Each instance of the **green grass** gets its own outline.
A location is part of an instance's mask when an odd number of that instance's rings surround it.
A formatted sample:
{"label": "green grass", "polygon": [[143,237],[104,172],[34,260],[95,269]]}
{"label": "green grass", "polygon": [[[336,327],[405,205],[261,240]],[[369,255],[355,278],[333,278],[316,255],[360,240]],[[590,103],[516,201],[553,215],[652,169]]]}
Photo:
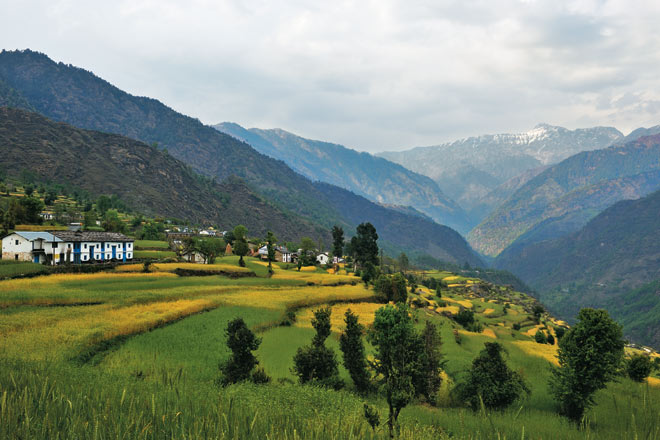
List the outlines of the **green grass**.
{"label": "green grass", "polygon": [[[0,354],[0,438],[104,438],[187,439],[191,438],[302,439],[386,438],[382,429],[373,437],[361,414],[364,400],[378,408],[384,421],[386,410],[383,396],[360,397],[353,393],[348,373],[340,366],[340,373],[348,388],[338,392],[281,382],[279,378],[295,382],[291,369],[297,348],[309,344],[315,331],[302,327],[263,327],[264,323],[278,322],[286,303],[266,310],[267,304],[224,306],[221,297],[242,292],[265,291],[270,295],[315,291],[302,273],[299,279],[268,278],[266,267],[247,257],[246,263],[259,277],[232,279],[220,276],[198,277],[176,277],[169,274],[132,274],[58,275],[0,282],[0,343],[21,332],[53,327],[58,333],[42,332],[67,353],[38,362],[8,358],[7,352]],[[546,359],[524,351],[515,341],[531,341],[530,337],[510,329],[514,322],[529,321],[522,303],[510,305],[518,314],[503,314],[503,305],[470,298],[478,320],[494,330],[507,352],[507,363],[522,374],[533,392],[526,400],[503,412],[473,412],[451,403],[448,384],[444,384],[438,409],[414,402],[401,413],[402,439],[613,439],[641,439],[660,440],[660,388],[637,384],[623,378],[596,395],[597,406],[589,412],[588,430],[580,431],[558,415],[547,385],[550,364]],[[208,297],[216,298],[215,308],[117,341],[108,350],[83,366],[71,362],[71,354],[88,340],[75,339],[76,326],[65,327],[61,322],[83,320],[87,316],[136,304]],[[263,342],[255,354],[274,382],[264,387],[244,384],[218,389],[213,382],[219,375],[218,364],[228,356],[223,334],[228,321],[239,315],[253,328],[267,328],[257,334]],[[419,329],[427,318],[439,326],[443,343],[441,348],[451,384],[461,379],[485,343],[494,339],[483,333],[461,333],[461,343],[456,342],[452,329],[459,328],[451,319],[421,310],[415,312]],[[341,363],[337,327],[327,341]],[[97,302],[101,304],[72,307],[46,307],[42,306]],[[218,263],[237,264],[238,256],[218,258]],[[88,329],[93,336],[100,337],[106,329],[102,327]],[[491,316],[482,314],[488,307],[496,310]],[[451,293],[454,299],[467,299],[459,293]]]}
{"label": "green grass", "polygon": [[103,369],[120,373],[127,371],[148,379],[158,377],[169,371],[181,372],[188,380],[212,383],[219,375],[218,366],[220,361],[227,360],[229,353],[226,344],[225,330],[228,322],[237,317],[243,318],[248,326],[276,320],[281,314],[278,310],[231,306],[221,306],[214,310],[196,315],[166,327],[134,337],[104,359],[99,366]]}
{"label": "green grass", "polygon": [[136,250],[143,249],[168,249],[171,247],[167,241],[149,240],[135,240],[134,244]]}
{"label": "green grass", "polygon": [[177,254],[173,251],[167,251],[145,250],[134,250],[134,258],[145,259],[156,259],[175,258]]}
{"label": "green grass", "polygon": [[8,278],[23,275],[45,273],[49,270],[46,266],[37,263],[29,262],[12,261],[4,260],[0,260],[0,278]]}

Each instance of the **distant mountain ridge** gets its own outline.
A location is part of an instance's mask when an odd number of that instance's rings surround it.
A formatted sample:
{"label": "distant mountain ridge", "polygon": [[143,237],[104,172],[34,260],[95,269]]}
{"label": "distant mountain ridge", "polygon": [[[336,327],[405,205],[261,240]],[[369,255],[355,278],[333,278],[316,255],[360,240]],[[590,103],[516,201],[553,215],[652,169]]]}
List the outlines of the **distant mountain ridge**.
{"label": "distant mountain ridge", "polygon": [[[355,209],[365,210],[377,206],[368,200],[329,184],[322,192],[312,181],[296,173],[284,163],[261,154],[245,143],[205,125],[195,119],[176,112],[155,99],[132,96],[83,69],[55,62],[43,54],[26,50],[0,52],[0,81],[6,84],[5,95],[17,97],[40,113],[52,119],[83,128],[119,134],[151,144],[155,143],[174,157],[190,165],[196,172],[222,180],[234,175],[244,179],[251,190],[295,221],[314,225],[316,233],[311,237],[329,242],[329,227],[335,224],[343,226],[349,235],[356,225],[347,220],[356,217]],[[445,229],[430,221],[435,233],[427,237],[420,232],[416,241],[438,258],[448,255],[457,255],[450,261],[462,264],[459,255],[472,255],[470,264],[479,265],[480,260],[463,239],[460,249],[451,249],[447,243],[455,243],[445,239]],[[397,233],[386,232],[397,229],[384,227],[380,237],[382,243],[394,249],[414,251],[416,245]],[[381,219],[369,219],[386,226],[389,219],[401,218],[396,214],[405,215],[411,228],[420,225],[418,216],[384,208],[371,210],[385,216]],[[352,199],[351,203],[335,205],[327,192],[340,191],[341,198]],[[424,223],[423,231],[428,231],[430,226]]]}
{"label": "distant mountain ridge", "polygon": [[[626,333],[637,340],[660,348],[660,189],[640,199],[620,201],[599,214],[578,231],[561,238],[539,242],[502,255],[496,259],[496,267],[511,271],[537,290],[542,301],[564,317],[571,317],[582,307],[607,307],[614,316],[624,322]],[[656,142],[660,142],[660,136],[656,136]]]}
{"label": "distant mountain ridge", "polygon": [[379,203],[411,206],[426,214],[440,224],[444,224],[464,233],[468,232],[470,223],[466,213],[455,202],[444,195],[436,183],[428,177],[418,174],[385,159],[356,151],[337,144],[303,138],[280,129],[262,129],[254,128],[246,129],[237,124],[224,122],[213,126],[218,130],[248,143],[261,153],[282,161],[306,177],[341,187]]}
{"label": "distant mountain ridge", "polygon": [[571,213],[573,221],[577,219],[576,214],[580,213],[582,220],[574,223],[574,227],[581,227],[593,216],[620,200],[638,198],[660,188],[660,134],[600,150],[582,152],[548,168],[524,184],[503,204],[485,220],[471,231],[467,238],[475,248],[486,255],[496,256],[532,228],[549,219],[558,219]]}
{"label": "distant mountain ridge", "polygon": [[622,139],[624,135],[613,127],[598,127],[572,130],[546,124],[539,124],[533,129],[524,133],[486,135],[471,137],[439,145],[427,147],[419,147],[404,151],[379,153],[378,155],[419,173],[430,177],[438,183],[441,189],[462,206],[477,220],[475,224],[495,206],[488,205],[486,198],[493,188],[529,170],[558,162],[579,152],[604,148]]}

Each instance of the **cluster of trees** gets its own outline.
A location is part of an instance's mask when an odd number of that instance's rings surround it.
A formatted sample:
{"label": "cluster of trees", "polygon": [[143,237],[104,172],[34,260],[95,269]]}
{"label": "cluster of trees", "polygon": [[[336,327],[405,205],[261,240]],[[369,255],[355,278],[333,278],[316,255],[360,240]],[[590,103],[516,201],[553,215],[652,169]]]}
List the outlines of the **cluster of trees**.
{"label": "cluster of trees", "polygon": [[4,206],[0,207],[0,220],[2,224],[3,233],[6,234],[9,229],[13,229],[16,224],[40,224],[42,221],[40,214],[44,206],[40,199],[35,197],[27,196],[19,199],[15,198],[9,199]]}

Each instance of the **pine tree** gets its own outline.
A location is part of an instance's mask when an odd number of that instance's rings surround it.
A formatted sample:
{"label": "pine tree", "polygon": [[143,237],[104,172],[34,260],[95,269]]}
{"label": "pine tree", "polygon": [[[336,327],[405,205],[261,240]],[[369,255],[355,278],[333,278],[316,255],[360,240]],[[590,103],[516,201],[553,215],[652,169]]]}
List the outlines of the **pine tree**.
{"label": "pine tree", "polygon": [[360,393],[365,393],[369,392],[371,388],[370,375],[368,371],[364,345],[362,339],[362,335],[364,328],[358,321],[358,317],[350,309],[345,312],[345,320],[346,328],[340,337],[340,348],[343,354],[344,365],[349,373],[357,391]]}

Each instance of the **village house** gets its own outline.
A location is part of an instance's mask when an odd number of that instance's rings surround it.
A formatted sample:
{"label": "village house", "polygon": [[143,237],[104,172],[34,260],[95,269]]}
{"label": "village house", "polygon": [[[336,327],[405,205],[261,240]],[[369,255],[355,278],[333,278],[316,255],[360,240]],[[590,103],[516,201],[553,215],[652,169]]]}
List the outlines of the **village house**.
{"label": "village house", "polygon": [[317,263],[324,265],[328,264],[330,260],[328,253],[320,253],[316,258]]}
{"label": "village house", "polygon": [[[295,258],[295,254],[291,252],[284,246],[278,246],[274,246],[275,254],[275,261],[286,263],[293,263]],[[268,260],[268,250],[266,245],[265,245],[258,249],[258,256],[263,260]]]}
{"label": "village house", "polygon": [[120,233],[106,232],[79,231],[49,231],[39,232],[17,231],[7,236],[2,239],[2,260],[29,261],[54,265],[69,262],[76,264],[88,262],[117,261],[133,260],[134,240]]}
{"label": "village house", "polygon": [[202,264],[206,263],[206,259],[205,258],[199,251],[193,250],[189,250],[185,252],[184,252],[182,256],[185,261],[192,263]]}

